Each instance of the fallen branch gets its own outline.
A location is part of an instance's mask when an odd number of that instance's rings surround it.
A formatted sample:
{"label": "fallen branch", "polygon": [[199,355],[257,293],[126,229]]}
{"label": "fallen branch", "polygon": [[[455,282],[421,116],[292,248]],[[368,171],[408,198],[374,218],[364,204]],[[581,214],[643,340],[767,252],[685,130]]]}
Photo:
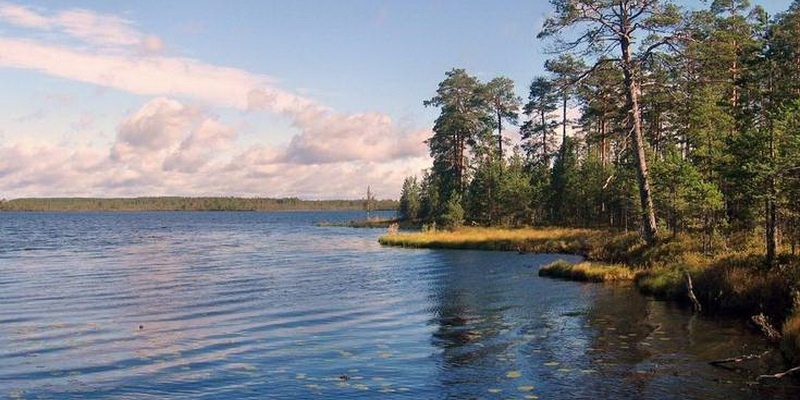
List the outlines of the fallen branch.
{"label": "fallen branch", "polygon": [[755,359],[759,359],[766,355],[770,353],[771,350],[767,350],[762,353],[758,354],[754,354],[742,355],[734,357],[727,358],[719,360],[710,361],[709,364],[716,366],[721,366],[728,363],[738,363]]}
{"label": "fallen branch", "polygon": [[774,374],[772,375],[766,374],[768,375],[760,375],[757,379],[757,381],[761,381],[765,379],[780,379],[787,375],[800,371],[800,366],[795,367],[783,372]]}
{"label": "fallen branch", "polygon": [[750,318],[750,322],[756,326],[759,330],[771,343],[776,344],[781,342],[782,336],[780,332],[770,323],[768,319],[762,312],[757,315],[755,315]]}
{"label": "fallen branch", "polygon": [[693,286],[691,276],[688,271],[685,271],[686,284],[687,288],[688,296],[692,303],[693,307],[695,313],[701,313],[702,309],[701,305],[695,295],[693,290]]}

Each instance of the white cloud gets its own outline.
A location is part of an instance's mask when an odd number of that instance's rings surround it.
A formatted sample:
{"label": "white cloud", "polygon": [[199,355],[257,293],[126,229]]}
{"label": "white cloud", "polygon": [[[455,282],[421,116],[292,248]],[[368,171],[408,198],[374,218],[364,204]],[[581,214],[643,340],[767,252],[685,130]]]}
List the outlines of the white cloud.
{"label": "white cloud", "polygon": [[62,144],[34,143],[0,146],[0,186],[4,198],[39,196],[77,196],[208,195],[261,196],[279,197],[294,196],[311,199],[346,198],[362,198],[368,184],[378,198],[396,198],[399,194],[399,187],[404,177],[419,172],[429,161],[425,158],[412,158],[385,163],[358,161],[311,165],[263,162],[270,150],[254,147],[223,157],[212,155],[203,166],[187,176],[186,172],[175,169],[163,168],[163,162],[171,157],[168,153],[153,158],[158,161],[152,165],[113,161],[107,151],[89,149],[77,150]]}
{"label": "white cloud", "polygon": [[[92,46],[70,46],[58,40],[0,36],[0,67],[23,69],[152,98],[122,120],[116,128],[116,140],[105,150],[75,150],[62,145],[42,144],[24,146],[10,141],[0,147],[0,191],[27,195],[143,195],[148,194],[305,196],[315,198],[350,196],[360,197],[367,184],[388,197],[397,195],[404,176],[417,173],[428,162],[423,141],[431,134],[428,130],[400,126],[388,115],[378,112],[344,114],[314,100],[279,88],[271,77],[235,68],[220,66],[188,58],[163,55],[164,43],[158,36],[143,34],[127,19],[85,10],[72,10],[50,13],[0,2],[0,21],[27,28],[62,34]],[[299,132],[277,148],[260,145],[244,148],[236,143],[237,130],[209,112],[214,107],[234,108],[246,112],[264,112],[284,117]],[[91,116],[81,116],[81,120],[92,122]]]}
{"label": "white cloud", "polygon": [[301,97],[274,87],[271,78],[238,69],[207,64],[190,59],[170,57],[136,57],[94,53],[19,39],[0,39],[0,65],[37,70],[47,74],[113,88],[140,95],[176,95],[187,96],[213,105],[231,107],[252,111],[265,111],[288,117],[293,125],[302,132],[291,140],[282,159],[298,163],[324,163],[362,159],[373,161],[386,161],[404,157],[421,155],[425,153],[423,141],[430,133],[426,130],[403,129],[395,124],[388,115],[374,112],[347,115],[335,112],[328,107],[307,98]]}
{"label": "white cloud", "polygon": [[211,104],[246,109],[248,93],[256,87],[268,84],[271,80],[264,76],[253,75],[241,70],[205,64],[191,59],[172,57],[140,57],[127,55],[107,54],[41,43],[33,40],[0,38],[0,65],[17,68],[34,70],[50,75],[96,85],[104,86],[139,95],[179,95],[188,96]]}
{"label": "white cloud", "polygon": [[11,4],[0,4],[0,18],[12,24],[29,28],[48,29],[51,27],[51,23],[50,19],[39,14],[23,6]]}
{"label": "white cloud", "polygon": [[163,41],[158,37],[151,35],[144,35],[133,26],[132,22],[114,15],[105,14],[83,9],[75,9],[59,12],[49,16],[21,5],[6,3],[0,5],[0,19],[14,25],[22,27],[50,31],[59,31],[73,38],[89,44],[106,47],[130,47],[152,52],[158,52],[163,50]]}
{"label": "white cloud", "polygon": [[53,26],[76,38],[95,44],[118,46],[138,46],[144,39],[140,33],[131,26],[130,22],[112,15],[105,15],[86,10],[68,10],[60,13],[51,19]]}
{"label": "white cloud", "polygon": [[234,148],[232,142],[237,133],[231,128],[213,119],[204,119],[180,144],[179,148],[168,156],[164,161],[163,168],[168,171],[173,170],[186,173],[194,173],[211,161],[216,154],[225,154],[227,150]]}
{"label": "white cloud", "polygon": [[400,129],[389,116],[381,113],[367,113],[346,115],[324,110],[309,109],[293,115],[293,124],[303,131],[292,139],[285,156],[287,161],[302,163],[320,163],[347,160],[364,160],[378,162],[416,156],[424,153],[425,148],[423,142],[429,135],[427,130],[412,131]]}
{"label": "white cloud", "polygon": [[123,144],[135,149],[141,149],[145,151],[156,151],[170,148],[190,127],[195,113],[176,100],[160,97],[150,101],[123,121],[118,131],[118,144]]}
{"label": "white cloud", "polygon": [[4,196],[13,197],[18,193],[26,195],[74,196],[81,195],[86,195],[97,182],[96,178],[106,170],[104,157],[95,152],[65,148],[61,146],[44,143],[17,143],[0,147],[0,188],[3,188]]}
{"label": "white cloud", "polygon": [[117,165],[126,167],[153,176],[161,175],[165,172],[173,171],[185,173],[195,173],[212,160],[214,154],[223,155],[232,148],[236,134],[235,130],[203,112],[200,108],[186,106],[174,99],[160,97],[151,100],[131,115],[124,119],[118,128],[117,138],[110,151],[110,160]]}

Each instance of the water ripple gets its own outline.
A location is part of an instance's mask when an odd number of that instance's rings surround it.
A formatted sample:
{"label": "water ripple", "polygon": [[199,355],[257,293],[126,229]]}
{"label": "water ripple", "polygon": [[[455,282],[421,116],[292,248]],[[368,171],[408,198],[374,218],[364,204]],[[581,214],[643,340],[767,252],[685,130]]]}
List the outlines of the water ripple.
{"label": "water ripple", "polygon": [[[373,398],[423,399],[560,397],[593,398],[598,392],[612,398],[686,398],[705,391],[687,392],[684,387],[708,387],[714,372],[705,370],[678,339],[686,334],[678,330],[665,337],[638,327],[659,324],[665,332],[684,314],[662,311],[638,297],[619,298],[597,287],[537,278],[536,266],[562,256],[521,256],[511,253],[385,249],[375,243],[376,231],[314,226],[313,220],[352,219],[352,214],[177,213],[65,214],[3,214],[0,258],[0,398],[226,399]],[[609,385],[631,385],[624,378],[643,365],[656,365],[644,343],[679,356],[658,360],[658,366],[675,363],[692,369],[693,375],[664,379],[636,375],[639,389],[614,392]],[[751,397],[752,392],[715,383],[712,389],[730,399]],[[751,344],[745,337],[726,335]],[[669,393],[681,387],[680,397]]]}

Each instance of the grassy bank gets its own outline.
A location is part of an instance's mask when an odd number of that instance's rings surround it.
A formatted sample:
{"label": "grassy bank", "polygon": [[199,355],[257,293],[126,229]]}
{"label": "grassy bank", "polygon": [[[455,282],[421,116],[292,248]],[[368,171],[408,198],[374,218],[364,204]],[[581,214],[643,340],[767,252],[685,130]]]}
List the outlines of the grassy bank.
{"label": "grassy bank", "polygon": [[635,235],[615,235],[609,241],[609,232],[599,230],[551,228],[533,229],[512,229],[478,228],[471,227],[452,231],[403,232],[381,236],[378,241],[384,245],[417,248],[473,249],[486,250],[515,251],[538,253],[565,253],[582,255],[590,260],[613,262],[624,261],[642,247]]}
{"label": "grassy bank", "polygon": [[539,275],[548,277],[561,278],[578,281],[589,282],[619,282],[632,281],[636,273],[630,268],[623,265],[615,265],[601,264],[589,262],[582,262],[574,264],[559,260],[540,269]]}
{"label": "grassy bank", "polygon": [[686,277],[687,272],[693,281],[693,291],[707,313],[748,317],[761,313],[767,316],[772,324],[782,329],[784,336],[782,346],[788,356],[800,362],[800,266],[797,257],[784,255],[777,266],[764,268],[764,258],[757,247],[726,248],[723,244],[716,253],[704,253],[695,237],[681,236],[664,240],[654,247],[646,247],[634,233],[625,233],[602,230],[550,228],[546,229],[515,229],[465,228],[451,232],[446,231],[385,234],[378,241],[385,245],[422,248],[509,250],[539,253],[565,253],[583,255],[587,261],[576,264],[557,262],[542,268],[539,275],[584,281],[630,281],[643,293],[662,299],[689,304]]}

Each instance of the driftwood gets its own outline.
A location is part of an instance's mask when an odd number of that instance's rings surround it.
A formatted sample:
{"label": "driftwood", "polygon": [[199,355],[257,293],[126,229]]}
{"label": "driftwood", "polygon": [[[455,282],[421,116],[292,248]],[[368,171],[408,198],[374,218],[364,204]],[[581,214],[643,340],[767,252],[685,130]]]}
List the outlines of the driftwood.
{"label": "driftwood", "polygon": [[755,354],[742,355],[718,360],[710,361],[709,364],[716,366],[722,366],[729,363],[738,363],[755,359],[759,359],[768,354],[769,354],[771,350],[767,350],[762,353],[758,354],[754,353]]}
{"label": "driftwood", "polygon": [[795,367],[783,372],[770,375],[771,374],[764,375],[760,375],[757,379],[759,382],[766,379],[780,379],[786,376],[797,372],[800,371],[800,366]]}
{"label": "driftwood", "polygon": [[[723,368],[730,369],[726,364],[733,363],[738,363],[761,358],[770,353],[771,350],[767,350],[759,354],[753,353],[755,354],[744,355],[711,361],[708,363],[711,365]],[[761,375],[756,378],[757,383],[766,380],[777,379],[781,379],[788,375],[800,372],[800,366],[797,366],[786,371],[774,374],[767,374]]]}
{"label": "driftwood", "polygon": [[[775,345],[781,341],[782,336],[778,330],[770,323],[768,318],[762,313],[751,317],[750,322],[759,329],[762,334]],[[728,363],[736,363],[761,358],[770,352],[770,349],[760,354],[753,354],[734,357],[709,362],[709,364],[716,366],[723,367]],[[757,383],[765,380],[785,378],[785,376],[800,372],[800,366],[796,366],[786,371],[774,374],[769,374],[761,375],[756,378]]]}
{"label": "driftwood", "polygon": [[689,298],[693,305],[694,312],[699,314],[702,310],[702,307],[694,293],[692,281],[691,276],[688,271],[685,271],[685,277],[688,295]]}
{"label": "driftwood", "polygon": [[759,315],[755,315],[750,318],[750,321],[771,343],[776,344],[780,343],[782,336],[780,332],[770,323],[768,318],[762,313],[757,314]]}

